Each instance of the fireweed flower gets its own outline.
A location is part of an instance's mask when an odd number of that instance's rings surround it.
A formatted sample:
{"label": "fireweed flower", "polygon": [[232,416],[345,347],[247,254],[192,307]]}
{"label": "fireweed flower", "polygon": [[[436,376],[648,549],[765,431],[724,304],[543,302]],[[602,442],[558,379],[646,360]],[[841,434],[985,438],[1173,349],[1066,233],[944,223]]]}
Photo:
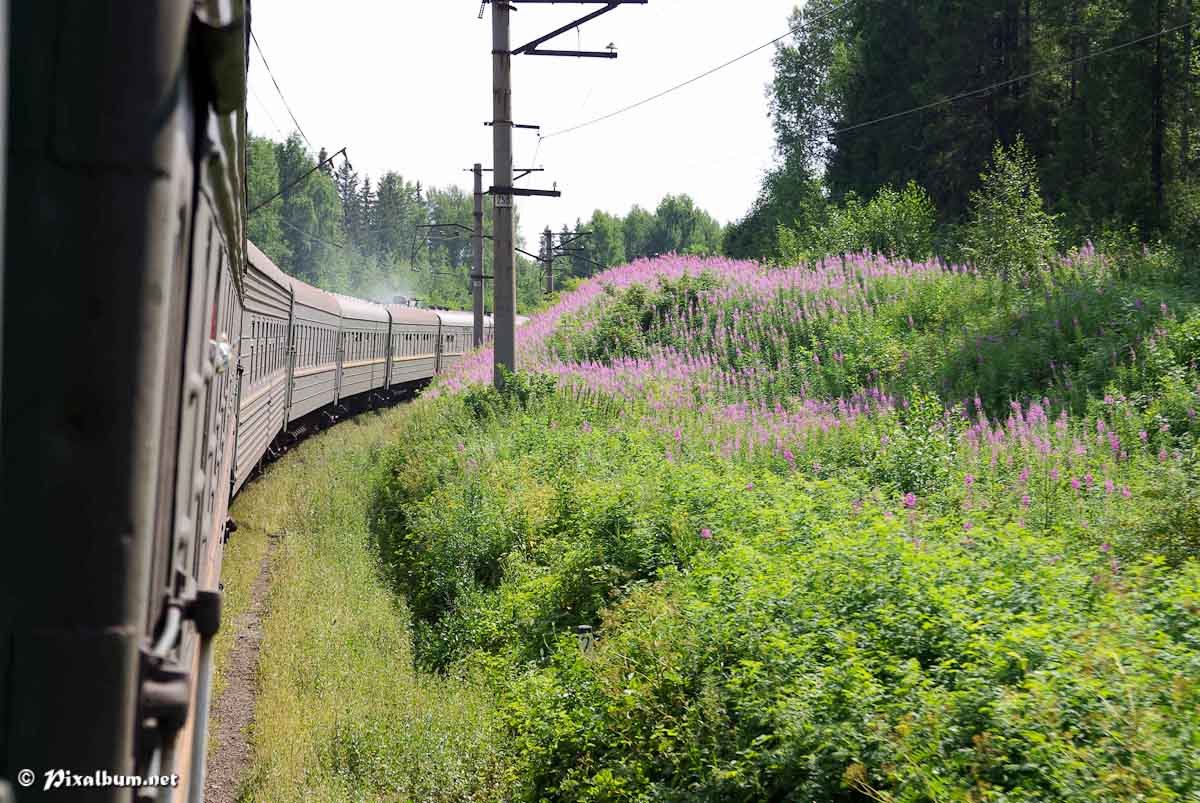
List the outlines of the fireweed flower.
{"label": "fireweed flower", "polygon": [[916,507],[917,503],[917,496],[912,492],[908,492],[903,498],[903,503],[904,507],[911,509]]}
{"label": "fireweed flower", "polygon": [[1079,479],[1073,477],[1070,481],[1071,488],[1077,491],[1081,489],[1081,483]]}
{"label": "fireweed flower", "polygon": [[1028,481],[1030,473],[1029,467],[1027,466],[1021,470],[1019,477],[1020,482],[1024,483]]}
{"label": "fireweed flower", "polygon": [[1031,500],[1030,495],[1026,494],[1021,497],[1021,508],[1029,508],[1031,504]]}
{"label": "fireweed flower", "polygon": [[1106,553],[1110,551],[1111,547],[1110,543],[1104,542],[1100,547],[1100,552]]}
{"label": "fireweed flower", "polygon": [[1093,486],[1094,482],[1094,477],[1090,472],[1084,475],[1084,481],[1089,488]]}
{"label": "fireweed flower", "polygon": [[975,482],[975,477],[969,473],[965,475],[964,480],[965,487],[969,489],[973,486]]}
{"label": "fireweed flower", "polygon": [[1059,481],[1061,475],[1057,468],[1053,468],[1050,472],[1050,476],[1051,480],[1056,482]]}
{"label": "fireweed flower", "polygon": [[1131,498],[1131,489],[1127,486],[1122,486],[1121,490],[1121,494],[1123,498]]}
{"label": "fireweed flower", "polygon": [[712,538],[712,531],[706,527],[700,530],[700,538],[708,540]]}

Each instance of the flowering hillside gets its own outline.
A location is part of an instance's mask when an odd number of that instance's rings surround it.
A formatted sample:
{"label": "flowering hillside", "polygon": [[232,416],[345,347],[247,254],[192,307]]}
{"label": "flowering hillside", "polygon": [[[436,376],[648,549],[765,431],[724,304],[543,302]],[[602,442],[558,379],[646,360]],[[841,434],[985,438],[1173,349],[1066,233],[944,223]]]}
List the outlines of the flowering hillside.
{"label": "flowering hillside", "polygon": [[[750,262],[674,257],[640,261],[589,280],[517,332],[520,369],[554,375],[562,387],[616,400],[641,428],[662,436],[665,460],[705,454],[825,477],[845,468],[866,469],[877,487],[888,487],[912,505],[931,490],[946,493],[965,510],[1007,508],[1023,525],[1044,528],[1063,518],[1098,525],[1095,538],[1114,540],[1147,529],[1146,511],[1125,502],[1136,494],[1168,494],[1186,480],[1180,437],[1197,435],[1200,385],[1183,379],[1200,353],[1200,322],[1185,317],[1195,308],[1190,299],[1172,311],[1180,296],[1168,287],[1121,285],[1107,260],[1088,247],[1063,259],[1058,289],[1007,310],[1003,286],[958,266],[891,261],[868,255],[826,260],[814,267],[767,269]],[[434,394],[491,381],[492,353],[486,348],[472,355]],[[613,341],[611,330],[629,322],[629,289],[666,288],[655,309],[643,297],[629,341]],[[914,411],[908,397],[915,391],[955,400],[935,415],[926,405]],[[924,465],[912,465],[913,450],[937,447]],[[920,437],[905,423],[922,416]],[[1157,533],[1164,546],[1180,533]],[[1147,401],[1147,394],[1162,390],[1169,396]],[[692,293],[691,302],[679,307],[680,294]]]}
{"label": "flowering hillside", "polygon": [[[533,800],[1183,800],[1200,792],[1200,667],[1200,499],[1196,494],[1200,337],[1196,288],[1153,258],[1110,260],[1089,247],[1061,259],[1047,289],[1021,289],[961,267],[858,255],[790,268],[673,256],[636,262],[587,281],[518,331],[519,369],[504,395],[490,389],[491,351],[474,353],[418,403],[409,435],[386,456],[375,531],[385,564],[415,623],[417,661],[428,670],[478,676],[495,691],[515,798]],[[368,774],[357,781],[393,793],[386,778]]]}

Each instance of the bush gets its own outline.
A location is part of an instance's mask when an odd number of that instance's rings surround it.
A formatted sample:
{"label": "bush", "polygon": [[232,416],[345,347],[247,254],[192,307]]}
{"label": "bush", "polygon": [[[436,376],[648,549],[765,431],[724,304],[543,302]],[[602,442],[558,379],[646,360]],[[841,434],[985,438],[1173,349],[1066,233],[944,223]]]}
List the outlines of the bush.
{"label": "bush", "polygon": [[781,258],[786,265],[828,256],[868,251],[874,253],[920,261],[933,255],[936,221],[936,208],[927,193],[911,180],[900,192],[887,184],[865,205],[855,193],[848,194],[842,207],[831,206],[822,219],[810,222],[803,228],[780,227],[778,239]]}
{"label": "bush", "polygon": [[583,654],[573,640],[561,639],[552,666],[522,678],[508,701],[506,716],[524,767],[527,800],[634,801],[766,800],[1011,801],[1177,800],[1200,790],[1200,761],[1190,740],[1200,720],[1200,684],[1179,682],[1200,670],[1200,590],[1200,566],[1174,574],[1153,563],[1127,569],[1093,556],[1062,556],[1063,543],[981,523],[965,539],[948,528],[916,527],[844,509],[838,519],[807,523],[820,534],[795,549],[782,550],[767,537],[752,539],[629,599],[609,614],[595,649]]}
{"label": "bush", "polygon": [[998,142],[993,153],[993,166],[981,176],[982,187],[971,194],[971,219],[965,234],[964,253],[980,270],[999,276],[1002,280],[1028,286],[1044,284],[1056,253],[1055,217],[1044,210],[1035,160],[1021,137],[1008,149]]}

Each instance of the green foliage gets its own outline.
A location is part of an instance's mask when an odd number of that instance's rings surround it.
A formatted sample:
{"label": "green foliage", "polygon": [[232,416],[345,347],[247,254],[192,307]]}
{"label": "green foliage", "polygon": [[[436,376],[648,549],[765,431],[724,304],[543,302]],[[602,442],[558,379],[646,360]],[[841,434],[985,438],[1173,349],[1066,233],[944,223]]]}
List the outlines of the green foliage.
{"label": "green foliage", "polygon": [[[423,187],[390,170],[375,182],[356,173],[346,161],[310,173],[324,153],[313,159],[298,133],[281,143],[253,136],[248,147],[248,203],[252,210],[284,188],[282,196],[256,210],[249,218],[249,237],[286,272],[322,288],[389,303],[398,295],[418,299],[430,307],[468,309],[471,303],[468,277],[471,261],[471,238],[435,236],[417,226],[436,224],[472,225],[473,198],[459,188]],[[520,312],[529,312],[541,302],[541,285],[532,264],[519,257],[517,302]],[[485,249],[484,274],[490,274],[491,249]]]}
{"label": "green foliage", "polygon": [[654,291],[636,284],[622,291],[617,302],[609,306],[591,329],[581,333],[576,331],[575,321],[563,321],[556,335],[557,348],[581,361],[591,360],[605,362],[624,357],[644,357],[652,345],[671,341],[661,324],[671,316],[684,316],[694,313],[700,306],[702,292],[716,288],[717,280],[709,273],[696,277],[685,276],[675,281],[660,278]]}
{"label": "green foliage", "polygon": [[[853,256],[795,270],[743,267],[599,292],[596,307],[564,316],[546,347],[581,374],[637,356],[661,364],[663,355],[756,378],[740,384],[706,382],[702,367],[681,396],[662,393],[672,368],[642,372],[638,392],[614,398],[529,373],[507,376],[504,392],[478,387],[417,402],[403,434],[381,455],[372,525],[384,570],[412,614],[416,664],[439,677],[488,677],[514,801],[1001,801],[1184,800],[1200,792],[1200,685],[1187,680],[1200,673],[1200,420],[1200,297],[1174,250],[1136,248],[1133,236],[1114,258],[1084,247],[1057,261],[1041,289],[1019,288],[1000,276]],[[379,757],[400,748],[402,727],[341,727],[330,754],[356,778],[390,778]],[[759,452],[721,442],[734,433],[765,438]],[[811,418],[807,430],[779,425]]]}
{"label": "green foliage", "polygon": [[1169,187],[1169,231],[1172,239],[1182,248],[1189,249],[1194,253],[1200,249],[1200,184],[1180,181]]}
{"label": "green foliage", "polygon": [[[427,667],[491,673],[504,723],[508,761],[522,800],[928,800],[931,788],[949,800],[1183,799],[1200,788],[1200,766],[1191,741],[1200,708],[1200,685],[1178,681],[1200,672],[1200,564],[1169,568],[1159,560],[1113,559],[1075,525],[1036,535],[988,510],[945,517],[930,498],[899,516],[890,512],[892,493],[863,492],[847,474],[826,482],[754,471],[725,462],[666,460],[654,436],[583,400],[556,394],[479,421],[458,398],[439,399],[418,412],[415,427],[387,451],[382,528],[403,534],[387,561],[406,573],[397,585],[417,617],[418,660]],[[891,470],[933,495],[959,470],[942,459],[940,405],[916,391],[893,427]],[[414,469],[439,477],[425,492],[409,493]],[[576,637],[579,624],[594,628],[591,642]],[[353,736],[373,745],[388,732]]]}
{"label": "green foliage", "polygon": [[666,195],[653,213],[635,205],[623,219],[596,209],[590,221],[576,221],[576,231],[587,230],[591,235],[572,242],[571,249],[578,252],[570,256],[570,274],[575,277],[590,277],[606,267],[615,267],[636,259],[670,253],[712,256],[721,250],[723,233],[720,224],[686,195]]}
{"label": "green foliage", "polygon": [[[261,573],[270,580],[261,622],[262,642],[258,657],[251,763],[233,797],[258,801],[313,800],[348,803],[375,800],[469,803],[512,800],[513,791],[505,765],[503,724],[482,674],[438,679],[415,670],[409,615],[381,576],[379,557],[371,542],[371,504],[379,478],[381,448],[408,430],[411,408],[406,406],[377,415],[365,415],[305,440],[240,493],[231,512],[242,526],[226,547],[225,559],[235,571],[222,579],[242,609],[248,607],[250,581]],[[245,635],[247,624],[236,617],[217,636],[220,654]]]}
{"label": "green foliage", "polygon": [[1176,575],[1152,563],[1114,570],[1096,559],[1062,559],[1060,543],[981,523],[968,537],[843,509],[837,519],[808,523],[813,535],[793,549],[763,535],[701,559],[689,574],[669,574],[662,586],[633,596],[610,612],[596,649],[584,654],[564,637],[548,668],[521,678],[505,712],[524,766],[527,800],[1056,800],[1183,799],[1195,792],[1200,765],[1191,741],[1200,702],[1200,686],[1184,681],[1200,668],[1194,608],[1200,600],[1200,572],[1195,565]]}
{"label": "green foliage", "polygon": [[907,400],[907,404],[880,438],[879,454],[868,467],[873,486],[893,488],[900,495],[911,492],[923,497],[946,487],[957,463],[958,428],[953,419],[946,415],[940,401],[933,395],[914,387]]}
{"label": "green foliage", "polygon": [[991,169],[981,176],[982,187],[971,194],[971,221],[966,231],[964,254],[982,270],[1023,286],[1043,286],[1056,254],[1055,218],[1044,210],[1036,164],[1023,139],[1019,138],[1011,148],[996,144]]}
{"label": "green foliage", "polygon": [[809,220],[806,229],[798,230],[783,226],[778,230],[778,245],[780,260],[786,265],[824,257],[865,251],[919,261],[932,257],[937,213],[927,193],[911,181],[899,193],[890,186],[883,186],[870,201],[864,204],[855,193],[848,194],[842,206],[830,205],[823,216],[806,211],[803,216]]}

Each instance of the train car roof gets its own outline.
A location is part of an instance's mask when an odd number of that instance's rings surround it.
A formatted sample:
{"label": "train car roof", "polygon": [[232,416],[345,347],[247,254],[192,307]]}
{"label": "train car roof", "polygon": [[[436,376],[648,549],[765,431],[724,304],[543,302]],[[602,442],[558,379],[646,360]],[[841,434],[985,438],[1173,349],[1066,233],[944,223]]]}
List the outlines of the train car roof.
{"label": "train car roof", "polygon": [[384,306],[341,294],[333,294],[341,308],[343,318],[358,320],[387,323],[389,320],[388,313]]}
{"label": "train car roof", "polygon": [[473,313],[460,311],[451,311],[437,310],[436,315],[441,319],[442,325],[473,327],[474,320]]}
{"label": "train car roof", "polygon": [[247,241],[248,245],[247,254],[247,261],[256,269],[285,289],[290,287],[293,280],[279,268],[256,246],[251,242]]}
{"label": "train car roof", "polygon": [[393,322],[398,323],[415,324],[437,326],[440,320],[436,314],[429,310],[408,306],[392,304],[384,307],[391,314]]}
{"label": "train car roof", "polygon": [[294,277],[290,277],[295,296],[295,303],[340,316],[342,311],[338,299],[332,294],[321,290]]}

